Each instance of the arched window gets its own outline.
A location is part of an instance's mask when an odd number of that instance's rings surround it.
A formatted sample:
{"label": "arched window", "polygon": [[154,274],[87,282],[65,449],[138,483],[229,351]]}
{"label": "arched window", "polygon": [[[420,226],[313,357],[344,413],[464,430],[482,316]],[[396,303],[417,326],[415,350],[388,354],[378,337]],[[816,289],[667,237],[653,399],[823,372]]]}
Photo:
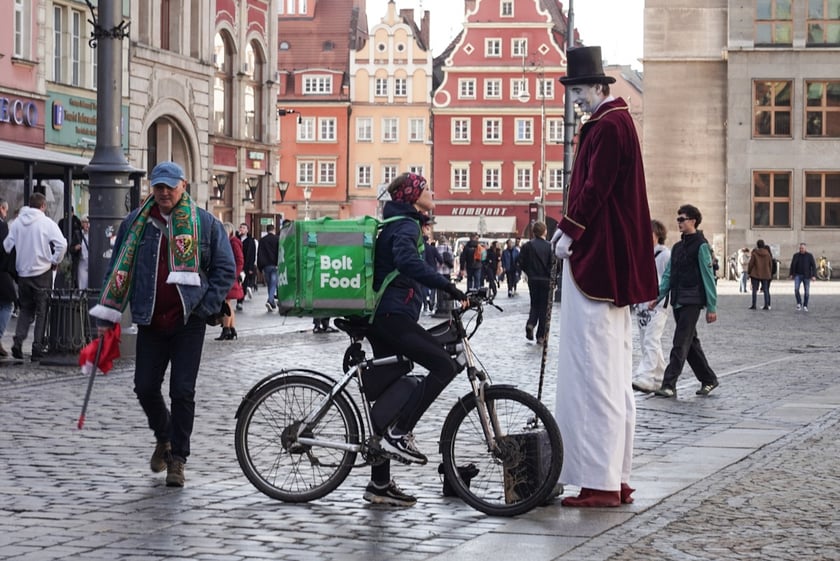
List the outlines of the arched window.
{"label": "arched window", "polygon": [[261,140],[263,132],[262,120],[262,87],[264,67],[264,59],[258,43],[252,42],[246,46],[243,67],[244,72],[243,87],[243,102],[244,114],[242,135],[245,139]]}
{"label": "arched window", "polygon": [[232,132],[231,122],[232,104],[232,81],[233,71],[231,43],[227,34],[220,31],[215,35],[213,60],[215,68],[213,100],[215,126],[214,130],[216,135],[231,136]]}

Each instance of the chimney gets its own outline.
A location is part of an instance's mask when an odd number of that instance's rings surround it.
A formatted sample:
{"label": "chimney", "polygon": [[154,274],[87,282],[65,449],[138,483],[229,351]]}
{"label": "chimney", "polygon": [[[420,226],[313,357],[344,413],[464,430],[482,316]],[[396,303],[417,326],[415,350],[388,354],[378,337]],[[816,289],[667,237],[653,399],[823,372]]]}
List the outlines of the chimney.
{"label": "chimney", "polygon": [[420,33],[423,44],[427,50],[431,50],[430,41],[430,12],[426,9],[423,14],[421,25]]}
{"label": "chimney", "polygon": [[465,14],[475,10],[476,0],[464,0],[465,8]]}
{"label": "chimney", "polygon": [[399,15],[402,20],[406,23],[412,26],[414,22],[414,9],[400,9]]}

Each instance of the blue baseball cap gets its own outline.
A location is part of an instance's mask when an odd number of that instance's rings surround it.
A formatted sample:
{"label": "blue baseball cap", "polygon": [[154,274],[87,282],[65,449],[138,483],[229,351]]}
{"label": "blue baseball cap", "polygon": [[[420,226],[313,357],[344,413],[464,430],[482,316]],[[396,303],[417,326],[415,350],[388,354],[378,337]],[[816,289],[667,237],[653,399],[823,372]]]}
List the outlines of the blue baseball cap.
{"label": "blue baseball cap", "polygon": [[150,184],[153,186],[160,184],[164,184],[171,188],[176,188],[180,181],[187,181],[183,169],[177,164],[170,161],[158,163],[153,169],[150,176]]}

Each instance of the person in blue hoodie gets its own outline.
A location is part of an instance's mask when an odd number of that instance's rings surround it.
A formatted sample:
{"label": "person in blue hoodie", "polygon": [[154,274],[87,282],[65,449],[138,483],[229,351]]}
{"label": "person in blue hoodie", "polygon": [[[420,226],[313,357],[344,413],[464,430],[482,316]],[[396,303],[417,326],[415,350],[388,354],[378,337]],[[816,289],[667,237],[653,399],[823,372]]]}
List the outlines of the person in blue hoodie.
{"label": "person in blue hoodie", "polygon": [[[405,394],[395,397],[402,401],[397,417],[381,430],[381,446],[388,453],[413,463],[426,464],[427,458],[415,446],[412,430],[420,418],[457,373],[457,365],[445,350],[418,322],[424,301],[425,288],[440,289],[459,302],[467,299],[447,278],[426,262],[422,253],[422,227],[429,221],[428,212],[435,208],[432,195],[425,178],[413,173],[403,173],[387,187],[391,198],[383,207],[384,219],[403,217],[386,223],[376,240],[374,265],[374,289],[379,290],[394,269],[399,272],[385,287],[374,316],[368,338],[376,356],[399,354],[428,369],[428,374],[416,385],[408,386]],[[366,488],[363,498],[369,502],[399,506],[410,506],[416,503],[416,498],[403,492],[390,477],[390,461],[372,467],[371,481]]]}

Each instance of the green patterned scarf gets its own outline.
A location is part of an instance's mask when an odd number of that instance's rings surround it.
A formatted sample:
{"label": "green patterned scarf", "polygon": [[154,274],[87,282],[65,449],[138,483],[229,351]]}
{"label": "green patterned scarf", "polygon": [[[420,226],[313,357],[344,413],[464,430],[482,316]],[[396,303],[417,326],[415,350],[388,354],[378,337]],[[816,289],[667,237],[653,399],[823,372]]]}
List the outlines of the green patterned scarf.
{"label": "green patterned scarf", "polygon": [[[198,212],[194,202],[186,192],[170,213],[166,234],[167,239],[169,272],[166,283],[193,286],[200,286],[199,265],[199,229]],[[122,243],[112,271],[102,292],[99,303],[89,311],[92,316],[116,323],[120,321],[122,314],[129,300],[133,283],[133,274],[136,250],[151,216],[151,210],[155,203],[154,198],[150,195],[130,226]]]}

